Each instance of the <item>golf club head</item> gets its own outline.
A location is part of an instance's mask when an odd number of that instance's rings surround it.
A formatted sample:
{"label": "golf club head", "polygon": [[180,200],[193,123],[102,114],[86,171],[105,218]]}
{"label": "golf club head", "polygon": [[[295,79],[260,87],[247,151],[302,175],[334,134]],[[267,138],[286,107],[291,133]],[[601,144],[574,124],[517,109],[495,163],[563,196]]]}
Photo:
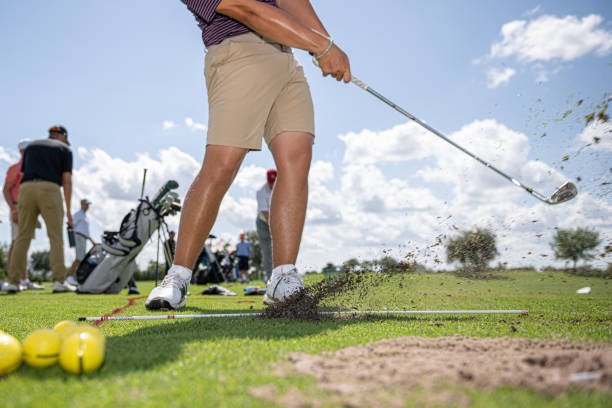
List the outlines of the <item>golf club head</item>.
{"label": "golf club head", "polygon": [[559,204],[570,200],[577,196],[577,189],[575,185],[571,182],[567,181],[553,193],[549,201],[552,204]]}

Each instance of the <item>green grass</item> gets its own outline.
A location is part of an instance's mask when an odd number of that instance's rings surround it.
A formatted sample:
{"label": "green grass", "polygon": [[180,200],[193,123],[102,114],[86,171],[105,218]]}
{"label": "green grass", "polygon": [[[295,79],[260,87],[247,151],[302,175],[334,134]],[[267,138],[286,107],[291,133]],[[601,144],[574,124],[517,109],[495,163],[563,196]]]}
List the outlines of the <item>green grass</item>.
{"label": "green grass", "polygon": [[[278,378],[274,375],[274,363],[284,360],[287,354],[296,351],[315,353],[396,337],[417,335],[430,337],[460,335],[478,337],[514,336],[536,338],[568,338],[584,341],[612,341],[612,280],[571,276],[559,273],[513,272],[504,280],[468,280],[445,274],[411,275],[392,279],[352,303],[361,308],[418,310],[433,309],[528,309],[529,316],[505,316],[387,317],[363,319],[327,319],[316,322],[284,319],[272,320],[245,318],[104,322],[100,327],[107,339],[107,352],[104,366],[97,372],[78,377],[66,373],[57,365],[46,370],[23,366],[15,373],[0,379],[0,407],[46,406],[51,407],[76,407],[119,406],[123,407],[172,406],[270,406],[269,402],[256,399],[248,394],[249,388],[274,383],[282,393],[293,388],[335,406],[312,378],[305,376]],[[106,314],[127,304],[129,297],[125,295],[96,295],[52,294],[48,288],[43,292],[24,292],[15,296],[0,294],[0,328],[22,340],[34,329],[51,327],[60,320]],[[575,407],[612,406],[612,394],[573,390],[557,398],[546,397],[529,390],[505,388],[493,391],[466,390],[474,407],[516,406]],[[198,295],[204,287],[192,286],[187,308],[180,313],[240,312],[262,309],[261,297],[242,297],[242,284],[225,285],[239,294],[235,297],[215,297]],[[144,307],[144,299],[139,299],[121,315],[150,314]],[[577,295],[575,290],[590,285],[593,289],[589,295]],[[144,295],[153,287],[152,281],[138,285]]]}

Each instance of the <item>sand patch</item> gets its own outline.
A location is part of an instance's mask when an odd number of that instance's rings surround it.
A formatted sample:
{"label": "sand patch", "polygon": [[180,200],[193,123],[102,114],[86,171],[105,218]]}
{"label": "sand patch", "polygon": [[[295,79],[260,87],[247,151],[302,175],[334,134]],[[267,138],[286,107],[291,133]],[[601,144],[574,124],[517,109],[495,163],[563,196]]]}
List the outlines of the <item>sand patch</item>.
{"label": "sand patch", "polygon": [[[467,386],[490,389],[506,386],[521,387],[536,390],[545,395],[559,395],[572,386],[592,390],[610,391],[612,387],[612,346],[607,344],[588,344],[571,342],[567,340],[552,341],[517,338],[491,338],[482,339],[456,336],[436,338],[409,337],[383,340],[366,346],[348,348],[319,355],[293,353],[289,355],[289,362],[280,367],[278,375],[305,374],[315,376],[320,387],[331,392],[343,405],[356,407],[375,406],[402,406],[410,391],[420,388],[430,391],[431,397],[426,403],[439,403],[451,402],[462,406],[469,403],[465,396],[449,390],[449,386]],[[306,397],[301,396],[298,406],[304,406]],[[279,398],[276,402],[286,406],[287,401]],[[311,400],[310,405],[319,405],[319,401]]]}

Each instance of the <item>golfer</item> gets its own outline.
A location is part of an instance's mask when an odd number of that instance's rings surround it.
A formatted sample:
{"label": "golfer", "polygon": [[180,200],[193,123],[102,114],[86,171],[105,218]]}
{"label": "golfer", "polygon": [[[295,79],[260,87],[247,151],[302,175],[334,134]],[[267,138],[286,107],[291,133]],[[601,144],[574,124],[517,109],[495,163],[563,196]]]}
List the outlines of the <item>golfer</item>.
{"label": "golfer", "polygon": [[64,212],[62,205],[62,187],[68,225],[72,225],[72,217],[70,207],[72,188],[72,152],[69,146],[67,130],[62,126],[55,126],[49,129],[49,138],[37,140],[29,143],[24,152],[22,166],[23,176],[20,183],[18,207],[18,219],[19,231],[13,250],[8,270],[8,279],[6,291],[10,293],[15,293],[19,291],[19,279],[24,275],[27,265],[27,253],[35,230],[38,214],[42,215],[50,242],[50,262],[52,271],[53,287],[53,293],[61,292],[74,291],[75,287],[65,282],[66,272],[64,261],[64,254],[62,228]]}
{"label": "golfer", "polygon": [[206,149],[202,166],[189,189],[182,210],[174,264],[160,286],[152,290],[145,304],[148,309],[175,308],[183,307],[192,272],[190,268],[194,263],[215,221],[221,200],[235,177],[248,150],[261,150],[262,138],[266,141],[275,161],[278,173],[270,210],[270,222],[273,241],[273,272],[268,282],[264,303],[275,303],[302,289],[303,284],[295,266],[305,218],[308,192],[308,179],[314,136],[314,117],[311,96],[302,68],[293,55],[290,46],[311,52],[317,59],[323,74],[349,83],[351,77],[348,57],[331,39],[308,0],[181,0],[195,16],[207,49],[204,68],[208,94],[209,116]]}
{"label": "golfer", "polygon": [[240,239],[239,243],[236,246],[236,254],[238,258],[238,266],[240,274],[240,279],[241,283],[250,283],[249,271],[249,260],[252,256],[252,250],[249,242],[245,241],[245,234],[241,233],[239,237]]}
{"label": "golfer", "polygon": [[267,277],[271,276],[272,268],[272,241],[270,231],[269,218],[270,220],[270,207],[273,188],[277,177],[277,171],[274,169],[268,169],[266,176],[266,183],[256,192],[257,206],[256,229],[258,236],[262,257],[264,275]]}
{"label": "golfer", "polygon": [[[21,169],[24,151],[30,140],[24,139],[18,143],[18,147],[20,155],[20,160],[8,168],[3,189],[3,195],[10,210],[11,242],[7,257],[7,264],[10,264],[11,257],[13,248],[18,235],[18,195],[20,182],[23,176]],[[20,283],[20,290],[34,289],[43,290],[44,286],[33,283],[29,279],[26,271]]]}
{"label": "golfer", "polygon": [[90,236],[89,223],[87,216],[87,212],[91,203],[88,199],[82,199],[80,202],[81,209],[73,216],[73,228],[75,236],[75,259],[71,267],[69,274],[67,278],[67,282],[72,285],[77,286],[78,283],[75,277],[75,273],[81,261],[85,258],[87,251],[87,240],[89,240],[94,247],[96,243]]}

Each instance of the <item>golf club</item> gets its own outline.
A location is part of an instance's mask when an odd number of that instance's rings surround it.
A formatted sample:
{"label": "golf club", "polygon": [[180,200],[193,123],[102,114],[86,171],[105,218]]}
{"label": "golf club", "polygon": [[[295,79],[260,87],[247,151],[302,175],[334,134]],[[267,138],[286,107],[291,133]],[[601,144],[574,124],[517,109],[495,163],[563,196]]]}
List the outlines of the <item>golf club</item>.
{"label": "golf club", "polygon": [[[524,315],[529,313],[525,310],[433,310],[431,311],[337,311],[319,312],[319,315],[446,315],[469,314],[519,314]],[[195,318],[218,318],[241,317],[255,317],[262,316],[262,313],[254,313],[201,314],[169,315],[155,315],[133,316],[111,316],[89,317],[79,317],[78,321],[95,321],[118,320],[161,320],[172,319]]]}
{"label": "golf club", "polygon": [[[553,205],[562,203],[572,199],[577,195],[577,189],[575,185],[568,181],[556,189],[554,193],[548,198],[534,190],[534,189],[523,184],[515,178],[508,175],[474,154],[459,145],[432,127],[426,124],[391,101],[354,76],[353,75],[351,81],[357,86],[373,95],[402,114],[434,134],[481,163],[517,186],[522,188],[537,199],[548,204]],[[313,57],[313,63],[319,67],[318,61]]]}

